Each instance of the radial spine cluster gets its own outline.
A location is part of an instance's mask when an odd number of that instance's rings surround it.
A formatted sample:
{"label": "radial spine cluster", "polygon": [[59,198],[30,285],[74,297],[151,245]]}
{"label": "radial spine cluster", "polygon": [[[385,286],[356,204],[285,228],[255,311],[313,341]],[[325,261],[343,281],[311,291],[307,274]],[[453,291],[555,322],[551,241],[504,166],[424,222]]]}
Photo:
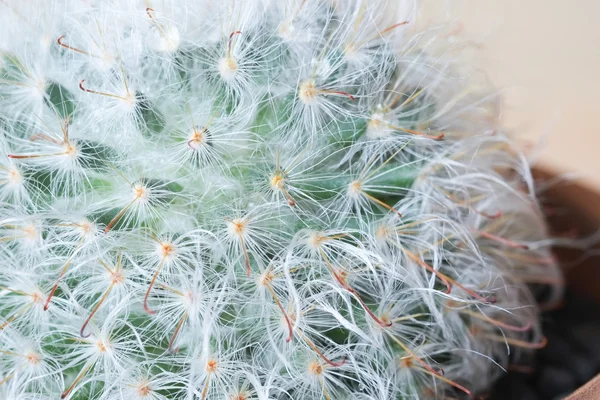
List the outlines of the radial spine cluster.
{"label": "radial spine cluster", "polygon": [[458,46],[445,27],[418,31],[418,5],[412,1],[348,0],[101,0],[16,1],[0,1],[0,399],[78,399],[375,400],[473,397],[484,392],[499,373],[522,354],[544,345],[535,297],[556,302],[562,281],[548,247],[547,235],[526,158],[498,124],[498,98],[456,65]]}

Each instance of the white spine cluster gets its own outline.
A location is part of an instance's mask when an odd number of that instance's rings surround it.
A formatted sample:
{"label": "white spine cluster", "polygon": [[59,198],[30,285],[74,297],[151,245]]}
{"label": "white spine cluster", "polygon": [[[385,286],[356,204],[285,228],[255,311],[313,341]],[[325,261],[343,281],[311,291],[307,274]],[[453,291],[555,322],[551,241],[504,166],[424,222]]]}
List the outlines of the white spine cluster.
{"label": "white spine cluster", "polygon": [[441,57],[431,44],[442,40],[440,31],[409,33],[415,17],[412,1],[398,1],[402,14],[386,15],[385,0],[138,1],[110,0],[11,1],[0,1],[0,399],[223,399],[236,400],[299,399],[416,399],[453,397],[480,393],[519,351],[544,346],[531,289],[554,296],[561,281],[549,251],[526,160],[495,124],[493,99],[457,77],[449,53]]}

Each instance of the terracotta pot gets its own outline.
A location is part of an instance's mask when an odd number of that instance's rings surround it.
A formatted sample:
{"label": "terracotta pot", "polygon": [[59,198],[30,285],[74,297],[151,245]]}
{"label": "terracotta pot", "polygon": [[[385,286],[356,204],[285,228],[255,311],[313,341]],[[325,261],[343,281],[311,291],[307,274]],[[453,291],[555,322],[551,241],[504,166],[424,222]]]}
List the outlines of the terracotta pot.
{"label": "terracotta pot", "polygon": [[[548,200],[553,208],[560,211],[556,216],[549,216],[548,221],[554,231],[566,231],[574,229],[578,236],[584,236],[597,232],[600,227],[600,193],[577,183],[560,183],[541,195],[542,200]],[[592,299],[600,305],[600,256],[583,257],[587,250],[559,249],[555,251],[562,264],[566,266],[564,270],[567,283],[571,290],[579,296]],[[567,398],[567,400],[600,400],[600,374]],[[535,175],[542,181],[552,179],[556,175],[546,169],[542,171],[536,171]],[[600,245],[595,247],[600,249]]]}

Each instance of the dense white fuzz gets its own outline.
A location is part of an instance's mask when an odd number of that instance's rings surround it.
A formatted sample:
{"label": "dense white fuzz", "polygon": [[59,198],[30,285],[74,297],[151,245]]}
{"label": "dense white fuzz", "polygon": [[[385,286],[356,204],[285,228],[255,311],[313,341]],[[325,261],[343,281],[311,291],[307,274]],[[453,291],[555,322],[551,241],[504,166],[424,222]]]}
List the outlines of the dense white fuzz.
{"label": "dense white fuzz", "polygon": [[527,161],[498,124],[498,100],[483,89],[477,91],[446,49],[444,27],[416,32],[418,11],[414,0],[260,0],[138,1],[39,0],[18,2],[0,1],[0,399],[197,400],[305,400],[454,398],[484,391],[501,370],[521,355],[545,344],[538,318],[535,295],[550,303],[559,300],[562,281],[551,254]]}

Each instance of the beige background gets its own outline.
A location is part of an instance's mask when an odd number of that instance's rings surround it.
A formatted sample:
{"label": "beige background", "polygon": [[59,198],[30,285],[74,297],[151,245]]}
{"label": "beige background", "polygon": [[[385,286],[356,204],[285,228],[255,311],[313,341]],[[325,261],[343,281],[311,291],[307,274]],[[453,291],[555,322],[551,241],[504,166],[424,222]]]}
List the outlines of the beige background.
{"label": "beige background", "polygon": [[452,21],[460,31],[460,39],[472,41],[476,50],[473,62],[489,73],[491,81],[505,90],[505,108],[503,117],[507,125],[519,136],[540,145],[539,164],[546,164],[563,172],[573,172],[581,179],[600,188],[600,0],[425,0],[423,18],[434,18]]}

